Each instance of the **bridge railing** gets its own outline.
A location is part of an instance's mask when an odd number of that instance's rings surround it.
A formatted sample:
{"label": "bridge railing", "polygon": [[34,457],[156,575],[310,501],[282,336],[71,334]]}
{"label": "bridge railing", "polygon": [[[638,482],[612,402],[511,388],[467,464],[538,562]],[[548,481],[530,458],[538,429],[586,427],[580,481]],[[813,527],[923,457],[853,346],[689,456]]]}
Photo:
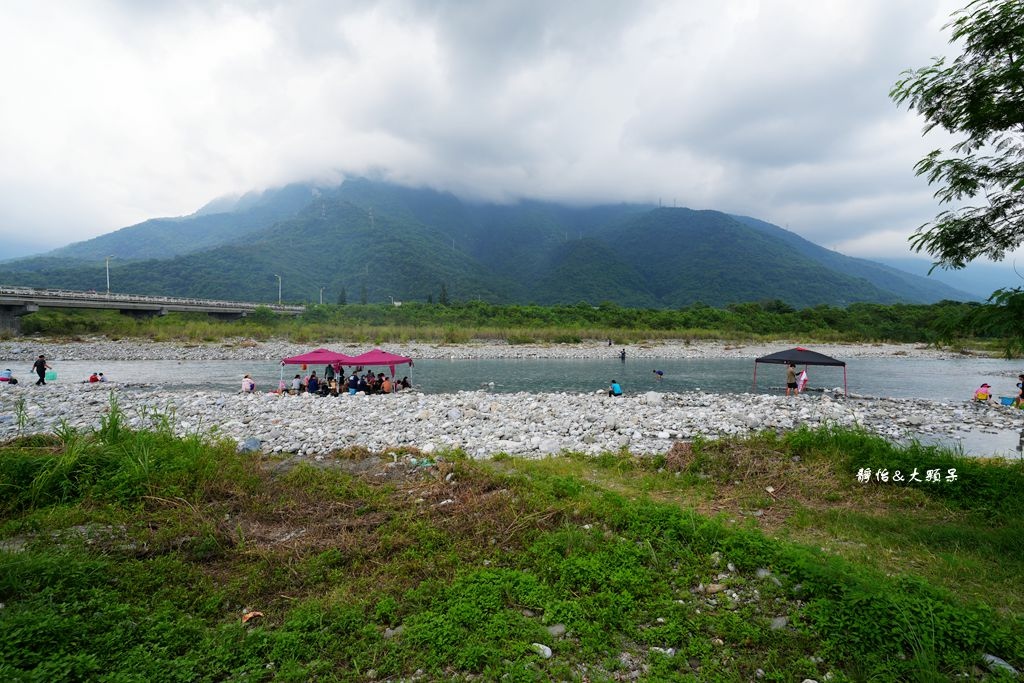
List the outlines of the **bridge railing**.
{"label": "bridge railing", "polygon": [[276,311],[301,312],[305,310],[305,306],[297,305],[283,305],[259,303],[159,296],[136,295],[47,288],[31,288],[0,285],[0,295],[19,296],[42,298],[91,300],[130,303],[172,304],[253,310],[257,307],[264,306]]}

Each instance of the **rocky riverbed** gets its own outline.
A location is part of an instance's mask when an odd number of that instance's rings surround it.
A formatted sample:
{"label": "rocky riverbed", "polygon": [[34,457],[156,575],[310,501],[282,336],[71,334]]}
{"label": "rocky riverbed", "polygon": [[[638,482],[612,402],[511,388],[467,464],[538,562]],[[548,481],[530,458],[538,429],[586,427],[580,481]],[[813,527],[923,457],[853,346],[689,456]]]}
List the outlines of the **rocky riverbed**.
{"label": "rocky riverbed", "polygon": [[[74,341],[20,338],[0,342],[0,359],[30,364],[41,353],[54,360],[261,360],[274,360],[303,353],[322,345],[338,352],[354,355],[368,351],[372,345],[337,342],[302,344],[280,340],[259,341],[248,339],[230,339],[218,342],[199,343],[159,342],[140,340],[112,340],[99,337],[92,337]],[[422,343],[386,344],[387,350],[416,359],[514,359],[518,358],[601,359],[616,355],[623,347],[630,359],[754,358],[797,345],[788,341],[753,344],[743,344],[718,341],[667,340],[609,347],[606,342],[589,341],[576,344],[535,344],[515,345],[494,341],[449,345]],[[911,357],[937,359],[959,358],[970,352],[907,344],[814,344],[814,350],[831,356],[845,358]]]}
{"label": "rocky riverbed", "polygon": [[790,397],[758,394],[662,393],[652,392],[616,398],[600,393],[497,394],[480,391],[425,395],[413,391],[391,395],[330,397],[226,394],[221,392],[175,393],[148,388],[89,385],[49,385],[42,387],[23,384],[0,389],[0,441],[24,433],[51,432],[64,421],[78,428],[95,428],[110,408],[111,391],[132,427],[151,424],[154,414],[170,417],[177,433],[214,433],[257,451],[315,456],[355,445],[377,450],[395,446],[414,446],[427,453],[459,447],[472,457],[485,458],[501,452],[539,457],[569,450],[595,454],[627,447],[634,453],[651,454],[666,452],[674,441],[825,425],[860,426],[893,439],[912,437],[953,437],[971,431],[998,433],[1024,429],[1024,413],[1008,407],[961,402],[943,402],[914,399],[856,399],[827,392]]}

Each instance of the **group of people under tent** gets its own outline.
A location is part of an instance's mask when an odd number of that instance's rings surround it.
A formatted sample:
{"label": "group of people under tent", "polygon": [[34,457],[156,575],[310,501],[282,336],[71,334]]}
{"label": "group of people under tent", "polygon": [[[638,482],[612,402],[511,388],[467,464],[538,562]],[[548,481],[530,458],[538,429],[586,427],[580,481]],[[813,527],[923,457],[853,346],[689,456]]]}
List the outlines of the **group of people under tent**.
{"label": "group of people under tent", "polygon": [[[389,377],[382,373],[374,374],[371,369],[359,375],[359,368],[347,377],[338,374],[339,368],[329,364],[323,369],[323,374],[318,376],[316,369],[304,376],[297,374],[288,382],[282,379],[275,393],[294,395],[305,393],[322,396],[355,395],[360,393],[369,394],[388,394],[413,388],[408,376],[403,376],[400,380]],[[256,393],[256,385],[250,374],[245,374],[242,380],[241,393]]]}
{"label": "group of people under tent", "polygon": [[[1003,404],[1012,406],[1019,409],[1024,407],[1024,374],[1020,374],[1016,386],[1016,395],[1011,399],[1005,396],[1002,400]],[[988,402],[993,396],[991,386],[987,383],[983,383],[974,393],[973,400],[980,402]]]}

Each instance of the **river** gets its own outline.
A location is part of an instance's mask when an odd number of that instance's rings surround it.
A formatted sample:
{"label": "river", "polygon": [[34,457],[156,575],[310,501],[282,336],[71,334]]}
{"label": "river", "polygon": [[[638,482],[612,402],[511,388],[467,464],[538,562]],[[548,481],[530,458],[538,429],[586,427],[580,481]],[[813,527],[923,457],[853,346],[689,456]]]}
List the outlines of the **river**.
{"label": "river", "polygon": [[[606,389],[612,379],[617,380],[627,394],[647,391],[682,392],[698,390],[730,394],[752,392],[754,361],[739,359],[672,359],[620,361],[616,359],[538,359],[416,360],[413,368],[398,366],[397,376],[409,375],[415,386],[427,394],[482,389],[497,392],[590,392]],[[995,396],[1014,396],[1017,376],[1024,368],[1019,361],[974,358],[936,359],[879,357],[848,360],[847,377],[849,394],[870,397],[921,398],[940,401],[961,402],[969,399],[982,381],[992,385]],[[103,372],[111,382],[152,385],[175,391],[206,390],[239,391],[242,375],[249,372],[260,390],[276,389],[283,368],[275,361],[208,360],[204,361],[69,361],[51,360],[57,383],[81,382],[93,372]],[[1017,456],[1018,434],[1003,432],[999,434],[971,433],[961,443],[970,451]],[[810,390],[843,388],[843,368],[811,366],[808,370]],[[784,365],[758,365],[757,392],[782,392],[785,379]],[[27,362],[0,361],[0,367],[11,367],[22,382],[33,382]],[[284,378],[315,369],[322,375],[323,368],[283,367]],[[659,379],[655,368],[664,373]]]}

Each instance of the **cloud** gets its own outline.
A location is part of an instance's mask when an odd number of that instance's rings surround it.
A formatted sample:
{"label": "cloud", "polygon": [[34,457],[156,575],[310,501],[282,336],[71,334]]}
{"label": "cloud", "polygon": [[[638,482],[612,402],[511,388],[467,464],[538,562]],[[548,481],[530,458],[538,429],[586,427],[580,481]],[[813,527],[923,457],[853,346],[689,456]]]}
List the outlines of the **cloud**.
{"label": "cloud", "polygon": [[0,109],[0,236],[34,235],[43,249],[86,238],[153,216],[187,214],[216,196],[311,179],[330,181],[371,172],[394,181],[452,191],[468,198],[507,201],[526,196],[567,202],[656,201],[743,213],[771,220],[826,245],[839,244],[858,255],[907,250],[905,237],[938,211],[925,182],[913,176],[913,163],[936,143],[921,139],[921,121],[892,105],[886,94],[901,71],[950,49],[940,28],[957,4],[841,0],[831,3],[743,0],[728,3],[596,2],[585,5],[537,0],[473,2],[409,0],[371,2],[297,1],[143,3],[94,0],[53,9],[41,5],[9,3],[0,8],[0,72],[10,104]]}

